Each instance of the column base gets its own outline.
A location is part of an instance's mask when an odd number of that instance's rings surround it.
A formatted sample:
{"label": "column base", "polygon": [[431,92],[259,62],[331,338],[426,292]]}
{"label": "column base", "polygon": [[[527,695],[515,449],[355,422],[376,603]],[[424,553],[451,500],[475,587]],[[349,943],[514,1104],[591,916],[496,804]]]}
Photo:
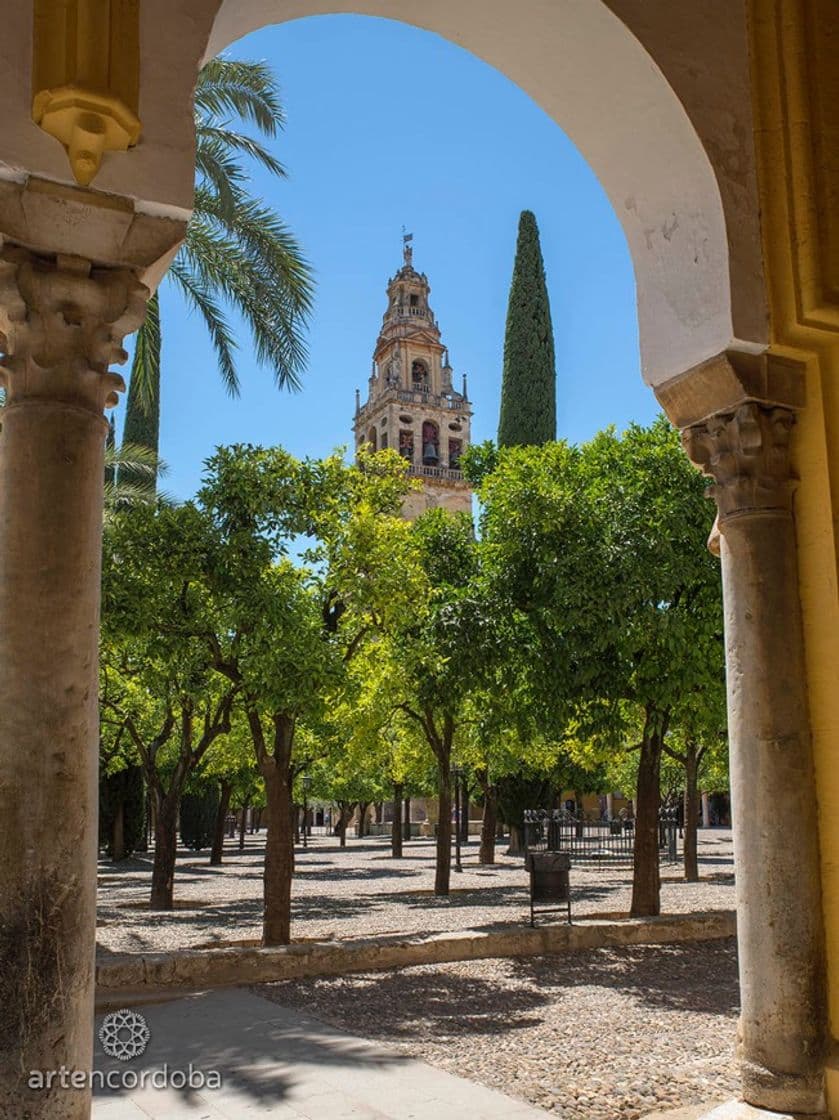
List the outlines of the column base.
{"label": "column base", "polygon": [[756,1107],[741,1100],[732,1100],[718,1105],[690,1106],[664,1111],[659,1111],[646,1115],[642,1120],[827,1120],[827,1113],[823,1111],[819,1113],[802,1113],[778,1112]]}
{"label": "column base", "polygon": [[743,1101],[736,1100],[725,1103],[702,1115],[701,1120],[826,1120],[827,1115],[826,1111],[802,1113],[779,1112],[757,1107]]}
{"label": "column base", "polygon": [[739,1064],[743,1097],[759,1110],[766,1109],[769,1115],[826,1116],[825,1088],[823,1071],[820,1067],[817,1072],[790,1074],[779,1073],[741,1057]]}

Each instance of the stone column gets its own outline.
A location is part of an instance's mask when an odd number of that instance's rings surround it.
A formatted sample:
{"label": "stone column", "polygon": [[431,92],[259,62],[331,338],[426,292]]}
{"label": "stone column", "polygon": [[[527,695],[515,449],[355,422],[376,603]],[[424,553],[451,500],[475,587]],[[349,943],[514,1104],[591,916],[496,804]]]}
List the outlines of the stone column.
{"label": "stone column", "polygon": [[606,795],[606,815],[609,820],[613,819],[614,815],[614,797],[613,792],[608,792]]}
{"label": "stone column", "polygon": [[706,829],[710,827],[710,809],[709,794],[706,792],[701,792],[701,799],[702,827]]}
{"label": "stone column", "polygon": [[91,1069],[94,978],[98,739],[97,680],[105,407],[115,403],[123,380],[107,368],[126,359],[121,339],[141,322],[148,293],[129,270],[98,269],[75,257],[40,258],[20,248],[7,247],[0,252],[0,345],[6,402],[0,418],[0,902],[0,1115],[46,1120],[82,1120],[90,1115],[89,1091],[57,1086],[39,1091],[27,1088],[30,1071]]}
{"label": "stone column", "polygon": [[688,454],[716,483],[710,488],[719,509],[711,546],[721,557],[724,598],[733,829],[737,878],[738,940],[742,1011],[739,1038],[743,1096],[751,1105],[779,1112],[817,1114],[824,1111],[823,1062],[826,1044],[825,984],[816,805],[792,507],[793,481],[788,454],[794,411],[749,401],[685,430],[683,437]]}

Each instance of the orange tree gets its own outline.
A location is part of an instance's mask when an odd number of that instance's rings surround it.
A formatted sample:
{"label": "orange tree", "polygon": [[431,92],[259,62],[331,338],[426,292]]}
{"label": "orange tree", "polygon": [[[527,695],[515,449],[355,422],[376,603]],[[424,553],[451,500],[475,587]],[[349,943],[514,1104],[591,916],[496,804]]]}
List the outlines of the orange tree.
{"label": "orange tree", "polygon": [[563,444],[476,450],[470,464],[482,504],[483,577],[517,620],[518,643],[508,653],[518,666],[533,717],[549,737],[566,727],[571,738],[625,750],[632,730],[638,727],[635,857],[631,913],[642,916],[659,913],[658,821],[661,761],[668,735],[701,696],[710,704],[721,704],[723,665],[721,584],[718,565],[705,546],[713,518],[702,478],[689,464],[670,425],[662,417],[647,429],[633,424],[622,436],[608,429],[580,448]]}

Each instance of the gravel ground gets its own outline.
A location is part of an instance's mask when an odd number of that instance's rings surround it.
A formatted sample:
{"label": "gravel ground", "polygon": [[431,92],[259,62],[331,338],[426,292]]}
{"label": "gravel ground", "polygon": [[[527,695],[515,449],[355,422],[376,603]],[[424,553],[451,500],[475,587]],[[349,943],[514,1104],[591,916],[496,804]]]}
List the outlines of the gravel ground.
{"label": "gravel ground", "polygon": [[[499,845],[496,866],[485,868],[477,865],[477,843],[466,846],[463,874],[452,873],[452,894],[445,900],[433,896],[434,843],[423,839],[405,844],[405,859],[392,860],[387,838],[350,841],[343,851],[332,837],[315,836],[306,852],[299,848],[293,886],[293,939],[350,938],[389,933],[423,933],[520,924],[528,912],[528,882],[521,858],[506,857]],[[230,840],[222,868],[209,867],[209,853],[179,852],[175,881],[176,911],[152,914],[147,907],[151,867],[150,857],[135,858],[117,865],[100,862],[98,939],[101,951],[130,952],[192,948],[258,939],[261,930],[263,837],[248,837],[244,853]],[[734,908],[731,836],[725,829],[700,832],[701,883],[688,884],[678,879],[679,868],[663,866],[662,912],[671,913]],[[627,912],[631,893],[630,870],[611,868],[582,870],[576,867],[571,871],[574,915]]]}
{"label": "gravel ground", "polygon": [[564,1120],[631,1120],[657,1110],[732,1098],[737,1091],[734,1049],[738,996],[735,944],[732,940],[590,950],[546,957],[479,961],[261,985],[254,990],[281,1005],[299,1008],[329,1024],[366,1038],[386,1042],[413,1056],[557,1113]]}

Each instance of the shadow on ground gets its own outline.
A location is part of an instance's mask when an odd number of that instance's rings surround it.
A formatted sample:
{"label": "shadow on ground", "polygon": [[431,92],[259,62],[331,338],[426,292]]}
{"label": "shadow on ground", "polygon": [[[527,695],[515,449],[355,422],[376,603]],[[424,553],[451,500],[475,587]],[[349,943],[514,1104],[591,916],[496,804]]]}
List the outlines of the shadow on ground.
{"label": "shadow on ground", "polygon": [[[304,1064],[336,1068],[379,1070],[404,1063],[409,1059],[401,1054],[379,1049],[337,1032],[301,1014],[294,1016],[278,1008],[254,1022],[242,1017],[222,993],[203,993],[168,1003],[142,1009],[152,1035],[147,1050],[133,1065],[139,1070],[154,1070],[166,1064],[170,1070],[192,1067],[206,1075],[211,1071],[220,1072],[224,1091],[234,1090],[248,1095],[259,1112],[285,1100],[299,1082],[294,1069]],[[95,1049],[95,1068],[104,1072],[115,1071],[121,1075],[127,1067],[123,1062],[105,1056],[97,1039]],[[95,1087],[95,1099],[117,1100],[131,1096],[133,1091]],[[179,1097],[199,1108],[202,1102],[198,1093],[188,1085],[176,1087]]]}
{"label": "shadow on ground", "polygon": [[[307,990],[312,995],[313,1007],[340,994],[350,983],[352,987],[352,1010],[342,1018],[341,1027],[380,1041],[410,1039],[430,1032],[444,1036],[477,1034],[496,1036],[539,1025],[543,1017],[534,1013],[549,1002],[551,995],[530,989],[514,990],[472,977],[459,976],[443,965],[433,970],[410,970],[410,991],[407,997],[399,971],[373,974],[356,974],[351,977],[324,977],[257,986],[254,991],[284,1006]],[[387,1016],[377,1015],[377,1008],[387,1007]]]}
{"label": "shadow on ground", "polygon": [[563,953],[549,956],[513,959],[509,963],[513,975],[546,991],[555,991],[580,986],[603,988],[606,999],[610,990],[631,994],[642,1003],[660,1010],[673,1011],[687,1010],[734,1016],[739,1010],[739,990],[737,969],[736,938],[727,938],[713,941],[631,946]]}

